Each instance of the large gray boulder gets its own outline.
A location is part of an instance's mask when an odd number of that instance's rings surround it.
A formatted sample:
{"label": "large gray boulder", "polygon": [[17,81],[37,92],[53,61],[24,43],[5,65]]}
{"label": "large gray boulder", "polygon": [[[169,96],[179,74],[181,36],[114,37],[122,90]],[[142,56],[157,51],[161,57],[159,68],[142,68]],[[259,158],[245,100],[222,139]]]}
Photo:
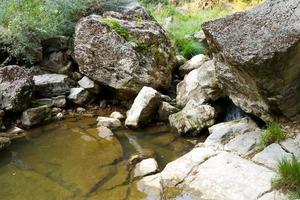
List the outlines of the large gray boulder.
{"label": "large gray boulder", "polygon": [[169,116],[169,120],[171,127],[175,128],[179,134],[184,135],[196,135],[200,133],[202,129],[212,126],[215,123],[216,113],[215,109],[212,106],[208,105],[202,105],[197,102],[193,100],[192,100],[187,103],[187,105],[180,112],[173,114]]}
{"label": "large gray boulder", "polygon": [[[75,44],[75,58],[79,66],[80,72],[93,80],[110,87],[116,89],[117,94],[127,98],[131,97],[139,92],[143,86],[149,86],[155,88],[168,88],[171,84],[172,73],[175,60],[175,54],[170,41],[159,24],[144,17],[136,16],[137,12],[133,12],[132,16],[129,11],[125,14],[113,12],[106,12],[103,16],[93,15],[82,18],[78,23],[76,27]],[[142,12],[141,15],[146,13]]]}
{"label": "large gray boulder", "polygon": [[33,88],[33,77],[31,73],[26,69],[19,66],[13,65],[15,66],[7,66],[0,69],[0,109],[11,112],[19,112],[25,110],[29,105],[32,94]]}
{"label": "large gray boulder", "polygon": [[226,93],[233,101],[238,106],[247,112],[252,113],[266,120],[270,120],[275,115],[281,115],[291,119],[300,113],[300,97],[299,93],[300,89],[300,66],[299,68],[300,46],[300,5],[298,0],[274,0],[267,1],[261,5],[245,12],[236,13],[230,16],[216,20],[204,23],[202,27],[205,33],[210,49],[216,58],[220,61],[217,65],[218,77],[223,88]]}
{"label": "large gray boulder", "polygon": [[151,121],[154,117],[154,116],[157,112],[160,105],[161,99],[161,94],[157,91],[152,88],[148,87],[143,87],[136,98],[135,99],[133,104],[131,108],[127,113],[127,117],[125,121],[125,125],[129,127],[136,128],[139,126]]}

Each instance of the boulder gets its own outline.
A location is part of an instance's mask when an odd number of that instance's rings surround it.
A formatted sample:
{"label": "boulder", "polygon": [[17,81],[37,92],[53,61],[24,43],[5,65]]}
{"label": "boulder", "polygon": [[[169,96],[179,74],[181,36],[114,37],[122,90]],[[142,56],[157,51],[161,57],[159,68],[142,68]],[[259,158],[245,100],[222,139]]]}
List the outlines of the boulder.
{"label": "boulder", "polygon": [[103,16],[93,15],[82,18],[78,23],[76,27],[75,42],[75,47],[74,51],[76,60],[79,66],[80,72],[91,79],[99,83],[110,87],[116,90],[117,94],[124,98],[131,98],[139,92],[144,85],[155,88],[167,88],[171,85],[173,66],[175,62],[175,52],[165,32],[158,23],[150,20],[146,17],[136,17],[136,9],[131,16],[131,12],[122,13],[110,12],[104,13]]}
{"label": "boulder", "polygon": [[173,114],[169,116],[169,120],[171,127],[175,128],[179,134],[184,135],[196,135],[200,133],[202,129],[212,126],[215,123],[216,113],[214,108],[208,105],[202,105],[197,102],[193,100],[192,100],[187,103],[187,105],[180,112]]}
{"label": "boulder", "polygon": [[11,144],[11,140],[7,137],[0,137],[0,151],[6,148],[7,147]]}
{"label": "boulder", "polygon": [[275,0],[268,1],[254,8],[244,12],[240,12],[217,20],[207,22],[202,25],[203,30],[205,33],[211,52],[218,61],[216,67],[219,80],[223,90],[233,101],[236,105],[245,111],[253,114],[265,120],[269,120],[277,116],[281,116],[292,120],[300,111],[300,97],[299,93],[300,89],[300,70],[298,61],[300,54],[300,28],[299,24],[300,18],[300,5],[298,0]]}
{"label": "boulder", "polygon": [[168,121],[168,119],[170,115],[180,111],[179,109],[173,106],[167,102],[162,102],[158,109],[158,117],[160,121]]}
{"label": "boulder", "polygon": [[143,160],[136,165],[134,171],[134,177],[142,177],[158,172],[158,165],[155,159],[151,158],[150,158]]}
{"label": "boulder", "polygon": [[69,93],[70,89],[69,85],[70,85],[68,78],[66,75],[56,74],[45,74],[41,75],[37,75],[33,77],[35,86],[35,94],[41,97],[53,97],[61,95],[65,95]]}
{"label": "boulder", "polygon": [[94,101],[94,96],[87,90],[83,88],[79,87],[80,88],[71,88],[69,96],[67,98],[74,103],[81,106],[84,106]]}
{"label": "boulder", "polygon": [[112,113],[111,112],[110,118],[112,118],[120,120],[124,120],[125,118],[125,116],[119,112],[115,111]]}
{"label": "boulder", "polygon": [[12,66],[7,66],[0,69],[0,109],[11,112],[19,112],[24,110],[28,108],[31,99],[33,88],[33,77],[31,73],[27,69],[14,65]]}
{"label": "boulder", "polygon": [[79,79],[78,83],[82,88],[86,89],[95,94],[99,94],[101,90],[100,86],[97,84],[92,80],[85,76],[80,80]]}
{"label": "boulder", "polygon": [[23,126],[29,127],[42,123],[43,121],[51,119],[51,111],[50,107],[46,106],[39,106],[41,107],[32,108],[28,109],[22,113],[22,116],[21,121]]}
{"label": "boulder", "polygon": [[98,117],[97,120],[98,123],[97,126],[103,126],[109,128],[114,129],[122,127],[122,124],[120,120],[118,119],[107,117]]}
{"label": "boulder", "polygon": [[213,60],[210,60],[203,63],[199,68],[192,71],[187,75],[185,76],[184,80],[177,85],[177,95],[176,100],[178,105],[182,107],[186,105],[189,100],[193,100],[198,102],[201,104],[206,102],[210,100],[215,100],[221,96],[221,92],[219,88],[216,73],[215,65]]}
{"label": "boulder", "polygon": [[135,99],[130,110],[127,113],[127,117],[125,123],[125,125],[129,127],[136,128],[139,126],[152,120],[157,111],[161,101],[161,94],[154,89],[149,87],[143,87]]}
{"label": "boulder", "polygon": [[180,66],[178,71],[180,76],[183,77],[187,74],[195,69],[199,68],[203,64],[210,59],[208,58],[210,57],[205,56],[207,55],[200,54],[193,57],[188,61],[184,64]]}

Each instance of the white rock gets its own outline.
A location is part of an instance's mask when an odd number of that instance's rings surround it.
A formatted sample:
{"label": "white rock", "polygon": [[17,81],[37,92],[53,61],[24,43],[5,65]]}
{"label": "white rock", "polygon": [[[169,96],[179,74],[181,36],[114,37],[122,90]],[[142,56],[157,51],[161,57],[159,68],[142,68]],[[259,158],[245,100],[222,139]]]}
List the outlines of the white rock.
{"label": "white rock", "polygon": [[272,188],[272,179],[277,175],[273,171],[233,154],[226,152],[221,153],[209,159],[201,165],[184,180],[184,191],[191,191],[202,194],[203,199],[230,200],[254,200]]}
{"label": "white rock", "polygon": [[81,88],[71,88],[70,93],[68,97],[68,99],[74,103],[79,105],[82,106],[86,105],[92,102],[94,99],[93,95],[87,90],[83,88],[79,87]]}
{"label": "white rock", "polygon": [[300,144],[298,144],[296,140],[290,138],[286,140],[280,143],[280,144],[282,147],[283,148],[290,153],[292,153],[296,158],[300,159]]}
{"label": "white rock", "polygon": [[187,74],[193,70],[198,68],[204,63],[210,59],[205,55],[201,54],[200,54],[198,55],[197,55],[193,57],[183,65],[179,67],[179,75],[183,77]]}
{"label": "white rock", "polygon": [[97,127],[99,137],[107,140],[112,140],[112,139],[114,135],[112,131],[108,128],[104,126],[99,126],[101,127]]}
{"label": "white rock", "polygon": [[116,112],[111,113],[110,118],[114,118],[120,120],[126,119],[125,118],[125,116],[119,112],[115,111]]}
{"label": "white rock", "polygon": [[98,117],[97,120],[98,123],[97,126],[104,126],[108,128],[118,128],[122,127],[122,124],[120,120],[114,118],[106,117]]}
{"label": "white rock", "polygon": [[197,135],[203,128],[212,126],[213,125],[215,121],[216,113],[214,108],[208,105],[202,105],[195,101],[192,100],[188,102],[188,103],[180,112],[170,115],[169,118],[170,126],[176,129],[179,134],[184,135],[188,134],[193,135]]}
{"label": "white rock", "polygon": [[247,133],[240,135],[238,135],[227,143],[224,148],[224,149],[228,151],[232,151],[238,154],[239,155],[244,156],[257,146],[260,144],[261,140],[262,133],[260,130],[256,130],[256,131],[247,132]]}
{"label": "white rock", "polygon": [[152,88],[148,87],[143,87],[135,99],[133,104],[131,108],[127,113],[127,117],[125,123],[126,126],[130,127],[137,128],[140,124],[148,122],[152,120],[152,118],[157,111],[160,104],[161,98],[161,94]]}
{"label": "white rock", "polygon": [[243,118],[241,119],[228,122],[220,123],[213,126],[208,129],[210,134],[206,140],[205,139],[205,144],[208,145],[212,145],[223,146],[229,139],[245,133],[248,132],[256,130],[258,127],[254,121],[249,118]]}
{"label": "white rock", "polygon": [[134,173],[134,177],[143,177],[154,173],[158,171],[158,165],[155,159],[151,158],[150,158],[143,160],[136,165],[135,168]]}
{"label": "white rock", "polygon": [[210,100],[215,100],[221,96],[221,93],[217,83],[218,83],[216,75],[216,71],[214,61],[210,60],[201,65],[199,68],[192,71],[187,75],[185,76],[184,80],[180,82],[177,86],[177,95],[176,100],[178,105],[182,107],[186,105],[189,100],[196,100],[200,105]]}
{"label": "white rock", "polygon": [[181,157],[167,164],[167,165],[164,169],[160,174],[162,181],[164,187],[174,187],[179,183],[183,181],[194,168],[211,157],[217,154],[217,152],[210,148],[200,147],[196,148],[193,149],[193,150]]}
{"label": "white rock", "polygon": [[137,186],[138,190],[146,194],[147,194],[147,199],[150,200],[161,200],[163,195],[163,188],[161,183],[161,179],[159,175],[150,175],[152,176],[147,176],[140,180],[137,184]]}
{"label": "white rock", "polygon": [[88,90],[93,93],[98,94],[99,94],[101,90],[99,85],[97,84],[92,80],[85,76],[80,80],[79,79],[78,84],[83,88]]}
{"label": "white rock", "polygon": [[279,144],[273,143],[267,147],[262,151],[256,154],[252,159],[252,160],[256,162],[264,165],[270,168],[275,169],[277,168],[278,162],[285,158],[287,159],[291,159],[292,158],[292,154],[288,153],[283,150]]}

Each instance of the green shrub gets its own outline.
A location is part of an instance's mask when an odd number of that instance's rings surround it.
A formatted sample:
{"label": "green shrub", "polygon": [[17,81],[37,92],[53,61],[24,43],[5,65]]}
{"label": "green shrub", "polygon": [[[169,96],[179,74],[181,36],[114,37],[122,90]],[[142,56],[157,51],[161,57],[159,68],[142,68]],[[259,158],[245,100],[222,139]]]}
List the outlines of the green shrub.
{"label": "green shrub", "polygon": [[277,170],[278,170],[278,177],[274,182],[274,184],[277,189],[281,189],[286,192],[292,192],[290,200],[291,199],[299,199],[300,197],[300,161],[294,157],[291,159],[284,159],[279,162]]}
{"label": "green shrub", "polygon": [[[79,18],[93,13],[101,14],[104,10],[113,9],[129,2],[131,0],[0,0],[0,37],[5,39],[11,48],[5,49],[14,57],[16,57],[23,62],[33,64],[35,61],[36,54],[41,50],[41,40],[42,40],[59,35],[72,36],[74,32],[75,25]],[[3,26],[6,31],[1,31]]]}
{"label": "green shrub", "polygon": [[280,125],[276,123],[271,123],[267,125],[267,129],[264,132],[262,136],[262,144],[263,146],[267,146],[273,143],[278,143],[286,139],[287,139],[287,135],[282,129],[281,125]]}

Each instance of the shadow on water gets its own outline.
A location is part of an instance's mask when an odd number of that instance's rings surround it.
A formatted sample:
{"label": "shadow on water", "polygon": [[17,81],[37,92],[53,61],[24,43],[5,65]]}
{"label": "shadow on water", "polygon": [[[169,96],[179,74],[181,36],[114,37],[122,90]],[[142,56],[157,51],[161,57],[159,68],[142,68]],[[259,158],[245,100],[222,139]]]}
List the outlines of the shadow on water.
{"label": "shadow on water", "polygon": [[[29,131],[28,138],[23,140],[14,142],[9,148],[0,153],[0,196],[10,200],[53,200],[90,200],[103,199],[107,200],[130,199],[140,199],[143,195],[139,194],[128,170],[127,162],[130,157],[143,151],[152,151],[158,162],[161,171],[167,163],[179,157],[191,149],[196,141],[196,139],[187,139],[179,137],[166,126],[150,126],[141,130],[128,130],[126,129],[115,131],[115,137],[110,141],[99,138],[95,118],[84,118],[80,119],[72,118],[66,120],[36,128]],[[183,200],[189,200],[189,197],[182,196]]]}

